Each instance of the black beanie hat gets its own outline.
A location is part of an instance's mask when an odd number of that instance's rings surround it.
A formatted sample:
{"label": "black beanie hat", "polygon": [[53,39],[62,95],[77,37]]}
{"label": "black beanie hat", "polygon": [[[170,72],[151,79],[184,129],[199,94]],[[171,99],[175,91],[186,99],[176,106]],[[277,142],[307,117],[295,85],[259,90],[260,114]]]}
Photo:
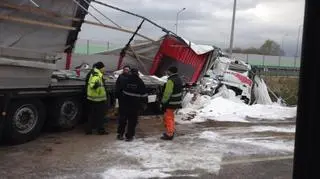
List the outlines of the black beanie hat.
{"label": "black beanie hat", "polygon": [[129,68],[127,69],[131,69],[129,65],[125,65],[125,67],[124,65],[122,69]]}
{"label": "black beanie hat", "polygon": [[94,64],[94,67],[98,69],[101,69],[105,67],[105,65],[101,62],[96,62],[98,63]]}
{"label": "black beanie hat", "polygon": [[133,68],[130,70],[132,74],[137,75],[139,75],[139,70],[135,68]]}
{"label": "black beanie hat", "polygon": [[168,69],[168,71],[172,73],[177,73],[178,71],[177,67],[173,66]]}

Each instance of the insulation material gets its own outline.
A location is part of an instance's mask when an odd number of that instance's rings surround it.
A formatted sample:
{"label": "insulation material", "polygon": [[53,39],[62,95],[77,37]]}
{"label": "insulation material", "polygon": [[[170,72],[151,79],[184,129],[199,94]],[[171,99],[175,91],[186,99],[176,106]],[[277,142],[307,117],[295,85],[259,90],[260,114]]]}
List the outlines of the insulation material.
{"label": "insulation material", "polygon": [[271,105],[273,103],[269,95],[267,86],[266,85],[263,79],[262,79],[257,76],[255,76],[255,82],[254,91],[255,99],[255,104],[260,104]]}
{"label": "insulation material", "polygon": [[188,44],[193,51],[198,55],[200,55],[205,54],[214,50],[214,47],[212,46],[206,45],[202,45],[196,44],[184,38],[182,38],[186,44]]}

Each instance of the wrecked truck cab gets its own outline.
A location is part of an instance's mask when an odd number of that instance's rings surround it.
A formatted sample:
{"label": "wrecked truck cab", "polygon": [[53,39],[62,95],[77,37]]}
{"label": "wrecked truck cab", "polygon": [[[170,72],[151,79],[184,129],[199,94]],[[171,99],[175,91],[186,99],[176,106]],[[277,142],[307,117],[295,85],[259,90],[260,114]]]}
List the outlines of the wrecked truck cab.
{"label": "wrecked truck cab", "polygon": [[210,77],[205,77],[201,82],[203,87],[202,91],[210,95],[216,94],[221,86],[224,85],[229,89],[233,90],[236,94],[238,96],[246,103],[250,103],[251,99],[251,95],[253,80],[249,78],[250,73],[251,69],[251,66],[240,60],[236,60],[223,57],[219,57],[215,62],[213,68],[206,73]]}

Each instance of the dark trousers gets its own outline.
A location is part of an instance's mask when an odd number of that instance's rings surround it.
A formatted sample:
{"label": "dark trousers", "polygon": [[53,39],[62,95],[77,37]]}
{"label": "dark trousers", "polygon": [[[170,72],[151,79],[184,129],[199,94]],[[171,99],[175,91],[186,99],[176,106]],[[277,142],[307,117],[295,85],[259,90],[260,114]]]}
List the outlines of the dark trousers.
{"label": "dark trousers", "polygon": [[86,131],[87,132],[92,132],[92,130],[96,129],[99,131],[105,130],[104,129],[104,119],[106,111],[106,103],[105,101],[99,102],[88,101],[88,117],[89,117],[87,126]]}
{"label": "dark trousers", "polygon": [[124,136],[125,131],[127,125],[127,133],[125,134],[126,138],[132,138],[135,136],[135,132],[138,120],[138,112],[136,111],[125,111],[124,109],[123,113],[120,113],[118,124],[118,132],[117,130],[118,135]]}

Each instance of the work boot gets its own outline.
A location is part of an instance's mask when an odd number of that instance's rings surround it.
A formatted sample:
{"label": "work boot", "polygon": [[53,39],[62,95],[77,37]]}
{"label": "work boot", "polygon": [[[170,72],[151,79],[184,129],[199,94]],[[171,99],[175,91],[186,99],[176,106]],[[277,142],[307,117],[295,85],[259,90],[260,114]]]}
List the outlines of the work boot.
{"label": "work boot", "polygon": [[174,136],[175,135],[171,136],[168,136],[165,132],[162,137],[159,139],[166,140],[173,140]]}
{"label": "work boot", "polygon": [[103,129],[102,129],[98,131],[98,134],[101,135],[108,135],[110,133],[108,132]]}
{"label": "work boot", "polygon": [[84,134],[88,135],[92,135],[94,133],[91,131],[86,131],[86,133]]}
{"label": "work boot", "polygon": [[118,134],[117,136],[117,140],[124,140],[124,139],[123,135]]}
{"label": "work boot", "polygon": [[124,141],[128,142],[132,142],[133,141],[133,137],[129,137],[131,138],[126,138],[126,140]]}

